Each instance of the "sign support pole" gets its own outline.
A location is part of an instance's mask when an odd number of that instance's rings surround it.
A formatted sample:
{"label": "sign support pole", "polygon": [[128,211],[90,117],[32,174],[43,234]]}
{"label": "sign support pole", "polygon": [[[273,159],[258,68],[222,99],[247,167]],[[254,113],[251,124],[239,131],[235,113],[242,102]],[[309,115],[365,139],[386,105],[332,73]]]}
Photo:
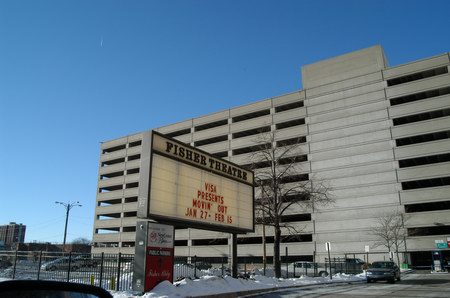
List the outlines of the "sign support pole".
{"label": "sign support pole", "polygon": [[237,278],[238,276],[238,268],[237,249],[237,235],[236,233],[232,233],[231,255],[231,261],[232,273],[232,277]]}
{"label": "sign support pole", "polygon": [[326,249],[328,253],[328,257],[330,272],[330,279],[332,279],[332,275],[331,260],[330,253],[331,247],[330,242],[326,242]]}

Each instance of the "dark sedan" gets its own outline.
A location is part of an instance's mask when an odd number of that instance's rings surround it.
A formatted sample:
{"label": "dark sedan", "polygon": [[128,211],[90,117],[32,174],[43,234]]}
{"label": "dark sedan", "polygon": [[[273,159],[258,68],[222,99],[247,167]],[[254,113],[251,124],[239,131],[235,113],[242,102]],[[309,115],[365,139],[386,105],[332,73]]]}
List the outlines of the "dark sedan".
{"label": "dark sedan", "polygon": [[396,280],[400,282],[400,270],[398,266],[394,262],[390,261],[377,261],[373,262],[369,269],[366,271],[367,277],[367,282],[369,283],[373,281],[377,281],[382,280],[387,281],[394,284]]}

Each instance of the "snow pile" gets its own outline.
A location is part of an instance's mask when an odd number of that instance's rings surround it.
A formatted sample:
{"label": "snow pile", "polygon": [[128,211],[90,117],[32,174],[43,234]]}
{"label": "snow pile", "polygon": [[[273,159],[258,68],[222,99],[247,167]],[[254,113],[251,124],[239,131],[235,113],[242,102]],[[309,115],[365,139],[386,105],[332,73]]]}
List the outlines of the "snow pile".
{"label": "snow pile", "polygon": [[269,277],[261,275],[253,275],[248,279],[240,278],[236,279],[229,276],[222,277],[212,276],[203,276],[198,279],[192,280],[187,278],[173,284],[167,281],[161,282],[150,292],[140,296],[132,292],[111,292],[115,298],[129,298],[133,297],[152,298],[183,297],[190,297],[201,296],[225,293],[249,291],[253,290],[279,288],[307,285],[326,283],[334,283],[356,281],[361,281],[365,280],[365,275],[361,274],[356,276],[344,274],[335,274],[332,280],[330,278],[312,277],[290,278],[286,279]]}
{"label": "snow pile", "polygon": [[[159,284],[150,292],[141,295],[131,291],[110,291],[114,298],[130,298],[134,297],[147,298],[192,297],[237,292],[242,292],[255,290],[281,288],[319,284],[346,282],[365,281],[366,277],[364,273],[358,275],[338,274],[334,275],[333,279],[322,277],[279,278],[270,277],[271,271],[265,271],[269,275],[265,276],[258,274],[253,274],[248,278],[232,278],[231,276],[219,277],[211,275],[206,275],[194,280],[187,278],[172,284],[170,281],[164,281]],[[0,282],[3,280],[9,280],[6,278],[0,278]]]}

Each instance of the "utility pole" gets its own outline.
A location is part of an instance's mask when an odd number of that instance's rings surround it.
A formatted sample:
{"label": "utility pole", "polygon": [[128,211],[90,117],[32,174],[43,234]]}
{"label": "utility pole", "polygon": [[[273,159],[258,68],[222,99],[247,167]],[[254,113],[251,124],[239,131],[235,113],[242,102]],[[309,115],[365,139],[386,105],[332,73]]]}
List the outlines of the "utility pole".
{"label": "utility pole", "polygon": [[66,210],[66,216],[64,233],[63,248],[64,251],[65,249],[66,241],[68,222],[70,210],[74,207],[82,207],[82,206],[78,201],[76,202],[71,203],[69,202],[65,203],[63,202],[55,201],[55,204],[59,204],[64,206]]}

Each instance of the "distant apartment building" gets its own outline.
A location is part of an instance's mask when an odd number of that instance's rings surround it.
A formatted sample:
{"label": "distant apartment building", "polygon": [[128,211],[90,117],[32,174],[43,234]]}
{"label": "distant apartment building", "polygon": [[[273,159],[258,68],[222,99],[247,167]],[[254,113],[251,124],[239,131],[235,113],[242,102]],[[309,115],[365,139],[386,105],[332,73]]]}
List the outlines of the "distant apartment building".
{"label": "distant apartment building", "polygon": [[[447,53],[396,66],[389,66],[382,48],[375,46],[302,67],[303,90],[271,98],[154,129],[159,132],[222,158],[241,165],[247,164],[251,153],[256,150],[255,138],[262,130],[273,132],[275,137],[274,147],[296,141],[301,144],[303,158],[299,158],[299,174],[309,180],[327,181],[332,188],[335,204],[306,212],[292,209],[286,219],[304,227],[299,238],[286,237],[282,244],[282,250],[288,248],[290,260],[325,260],[325,242],[331,242],[332,256],[348,254],[363,254],[368,245],[371,253],[387,251],[385,247],[374,247],[377,238],[371,233],[379,216],[395,210],[405,214],[406,243],[402,249],[413,264],[420,265],[431,257],[430,251],[436,249],[435,240],[450,240],[450,59]],[[148,161],[141,160],[142,151],[147,149],[149,133],[143,132],[102,143],[101,147],[93,238],[94,246],[93,251],[134,253],[139,188],[149,184],[141,181],[140,172],[148,168]],[[211,257],[230,255],[230,235],[225,233],[176,227],[176,255]],[[255,233],[238,235],[238,256],[254,262],[262,259],[262,227],[256,224]],[[267,255],[271,263],[273,237],[271,229],[266,229]],[[450,257],[449,249],[443,252]]]}
{"label": "distant apartment building", "polygon": [[18,243],[24,243],[25,237],[26,225],[21,224],[18,224],[14,222],[10,222],[8,225],[4,225],[0,226],[0,242],[3,242],[5,246],[9,246]]}

